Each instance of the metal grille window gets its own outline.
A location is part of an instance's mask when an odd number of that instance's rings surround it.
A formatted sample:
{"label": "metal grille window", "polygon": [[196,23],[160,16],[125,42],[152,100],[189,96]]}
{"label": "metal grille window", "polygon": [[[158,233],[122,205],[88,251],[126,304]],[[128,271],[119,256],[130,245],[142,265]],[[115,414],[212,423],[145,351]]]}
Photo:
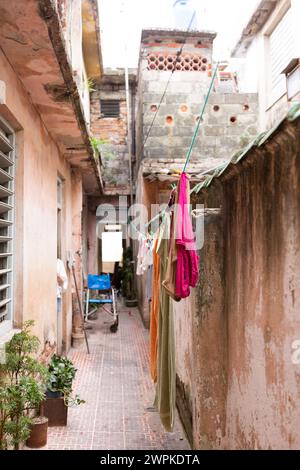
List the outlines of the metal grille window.
{"label": "metal grille window", "polygon": [[120,115],[120,101],[118,100],[100,100],[101,109],[101,113],[104,118],[118,118]]}
{"label": "metal grille window", "polygon": [[270,105],[280,98],[286,91],[286,80],[284,74],[282,74],[283,69],[285,68],[293,57],[293,47],[295,40],[293,36],[292,19],[292,13],[290,8],[271,34],[269,39],[270,51],[270,84],[271,88],[270,99]]}
{"label": "metal grille window", "polygon": [[13,243],[14,200],[14,157],[15,137],[12,130],[0,115],[0,329],[6,325],[10,325],[12,321],[12,293]]}

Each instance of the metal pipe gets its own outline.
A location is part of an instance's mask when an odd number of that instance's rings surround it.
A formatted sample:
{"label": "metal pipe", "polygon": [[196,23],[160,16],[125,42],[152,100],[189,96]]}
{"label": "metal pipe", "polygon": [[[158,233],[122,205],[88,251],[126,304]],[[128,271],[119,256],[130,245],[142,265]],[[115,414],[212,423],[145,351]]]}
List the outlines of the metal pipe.
{"label": "metal pipe", "polygon": [[[133,203],[133,192],[132,169],[132,141],[131,122],[130,103],[129,80],[129,75],[127,63],[126,61],[125,66],[125,84],[126,98],[127,120],[127,132],[128,154],[129,175],[130,197],[130,204],[132,207]],[[125,48],[126,50],[126,45]]]}

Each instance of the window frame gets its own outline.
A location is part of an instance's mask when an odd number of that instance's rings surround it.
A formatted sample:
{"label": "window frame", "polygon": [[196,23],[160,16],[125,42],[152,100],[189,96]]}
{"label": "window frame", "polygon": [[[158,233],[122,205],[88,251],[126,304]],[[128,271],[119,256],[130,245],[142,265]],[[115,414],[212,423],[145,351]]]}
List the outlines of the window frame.
{"label": "window frame", "polygon": [[[289,1],[284,7],[280,15],[280,19],[275,22],[268,29],[265,34],[266,44],[266,54],[267,72],[266,76],[267,78],[266,82],[267,86],[266,93],[266,112],[271,108],[287,94],[286,85],[284,90],[280,91],[277,90],[272,87],[272,73],[271,40],[271,36],[276,30],[284,19],[287,14],[293,14],[292,9],[291,3]],[[287,58],[287,64],[291,61]],[[284,74],[282,79],[285,80]],[[282,65],[282,70],[284,67]]]}
{"label": "window frame", "polygon": [[[105,98],[107,99],[100,99],[100,109],[101,117],[104,119],[119,119],[120,117],[120,100],[118,99],[109,99]],[[106,112],[104,112],[103,105],[104,104],[110,108],[110,106],[113,110],[113,108],[112,104],[117,105],[118,109],[118,113],[111,111],[110,116],[109,114],[106,110]]]}
{"label": "window frame", "polygon": [[[8,285],[5,289],[1,289],[1,293],[5,290],[7,291],[5,295],[1,301],[7,300],[7,303],[2,306],[8,305],[4,320],[0,321],[0,336],[4,335],[13,329],[14,315],[14,289],[15,267],[15,239],[16,233],[15,229],[16,225],[15,216],[15,179],[16,151],[16,135],[13,129],[0,113],[0,128],[3,134],[6,134],[6,139],[9,143],[12,149],[2,153],[3,159],[7,158],[11,161],[11,165],[5,166],[0,166],[2,175],[5,179],[7,174],[9,177],[7,180],[0,183],[1,187],[9,193],[7,197],[3,196],[0,198],[7,199],[7,202],[12,208],[2,212],[0,216],[1,221],[7,220],[7,225],[1,226],[1,232],[7,229],[7,232],[1,236],[8,237],[8,242],[3,242],[2,246],[6,245],[2,254],[7,253],[7,257],[3,256],[1,258],[2,260],[7,259],[6,268],[10,270],[6,274],[6,284],[3,280],[3,285]],[[2,135],[2,142],[5,142],[5,138]]]}

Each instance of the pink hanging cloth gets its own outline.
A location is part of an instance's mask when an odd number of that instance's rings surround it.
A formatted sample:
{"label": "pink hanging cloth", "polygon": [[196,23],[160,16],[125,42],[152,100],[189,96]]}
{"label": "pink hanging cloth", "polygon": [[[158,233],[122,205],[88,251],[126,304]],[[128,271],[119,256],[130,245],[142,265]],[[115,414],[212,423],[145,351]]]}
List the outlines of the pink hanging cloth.
{"label": "pink hanging cloth", "polygon": [[193,233],[191,217],[189,212],[190,194],[190,190],[189,179],[186,173],[182,173],[180,179],[178,186],[178,202],[176,222],[176,233],[177,255],[176,280],[176,295],[182,298],[187,298],[190,294],[190,286],[195,287],[198,280],[198,265],[199,259],[196,252],[195,242],[195,238]]}

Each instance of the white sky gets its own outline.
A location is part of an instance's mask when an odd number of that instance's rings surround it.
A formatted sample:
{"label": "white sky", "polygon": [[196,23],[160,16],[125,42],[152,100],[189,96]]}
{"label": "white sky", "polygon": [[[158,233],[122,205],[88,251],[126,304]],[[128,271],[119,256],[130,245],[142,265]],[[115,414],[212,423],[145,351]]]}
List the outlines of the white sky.
{"label": "white sky", "polygon": [[[124,67],[126,61],[128,67],[137,67],[141,34],[141,30],[146,27],[175,28],[173,4],[175,0],[99,0],[102,48],[104,67]],[[250,16],[260,0],[193,0],[197,13],[198,29],[211,30],[219,33],[214,43],[214,57],[223,60],[229,59],[229,54],[235,44]],[[124,52],[127,47],[127,53]]]}

